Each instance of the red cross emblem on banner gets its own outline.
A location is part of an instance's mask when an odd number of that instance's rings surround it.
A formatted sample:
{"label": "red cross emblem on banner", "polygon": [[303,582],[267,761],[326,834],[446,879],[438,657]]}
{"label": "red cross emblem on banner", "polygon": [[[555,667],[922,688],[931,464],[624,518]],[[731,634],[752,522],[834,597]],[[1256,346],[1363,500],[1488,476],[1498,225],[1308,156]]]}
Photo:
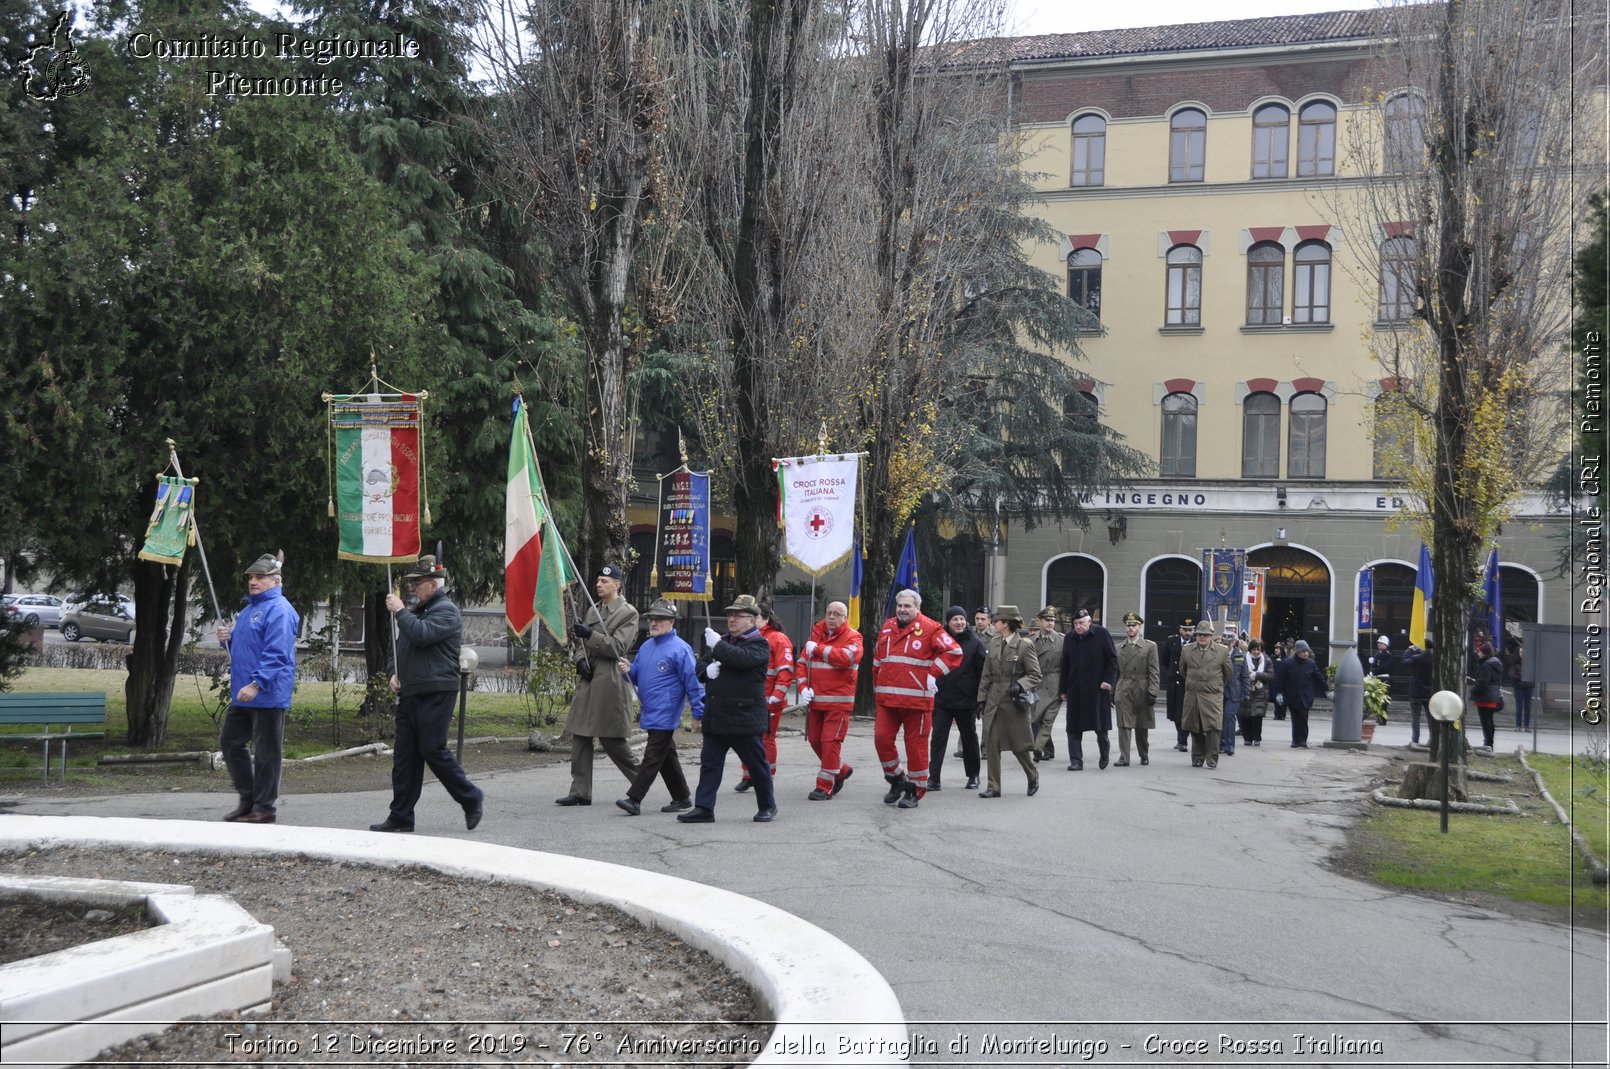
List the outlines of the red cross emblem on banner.
{"label": "red cross emblem on banner", "polygon": [[807,521],[808,533],[812,538],[822,538],[833,528],[833,516],[823,508],[817,508],[812,510]]}

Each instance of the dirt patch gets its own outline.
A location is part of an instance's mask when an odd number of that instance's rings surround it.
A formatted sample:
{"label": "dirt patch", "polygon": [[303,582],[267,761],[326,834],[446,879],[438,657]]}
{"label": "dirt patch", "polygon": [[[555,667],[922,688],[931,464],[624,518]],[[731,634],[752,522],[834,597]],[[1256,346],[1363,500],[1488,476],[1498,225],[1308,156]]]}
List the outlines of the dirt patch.
{"label": "dirt patch", "polygon": [[[1590,904],[1575,908],[1555,906],[1473,890],[1446,893],[1396,888],[1396,890],[1471,905],[1527,921],[1557,924],[1599,931],[1607,930],[1607,919],[1602,906]],[[1557,814],[1537,790],[1532,777],[1512,755],[1473,755],[1470,767],[1472,772],[1509,776],[1507,783],[1472,779],[1469,786],[1473,795],[1509,799],[1522,811],[1517,820],[1557,821]],[[1373,832],[1366,821],[1355,821],[1348,828],[1345,847],[1326,859],[1328,866],[1338,873],[1365,882],[1374,882],[1373,873],[1389,863],[1413,863],[1399,844]],[[1378,788],[1395,797],[1407,764],[1426,761],[1426,753],[1392,748],[1380,748],[1390,757],[1365,788],[1366,796]],[[1374,803],[1368,803],[1363,815],[1367,816]],[[1437,815],[1428,812],[1428,818],[1435,820]],[[1461,819],[1456,812],[1451,819]]]}
{"label": "dirt patch", "polygon": [[111,909],[31,898],[0,900],[0,965],[52,953],[87,943],[111,938],[150,927],[153,922],[148,916],[143,903],[116,909]]}
{"label": "dirt patch", "polygon": [[0,854],[0,867],[12,872],[191,884],[200,892],[228,894],[257,919],[272,926],[295,956],[292,981],[276,987],[271,1013],[244,1021],[193,1023],[103,1052],[106,1061],[176,1065],[270,1061],[316,1064],[496,1063],[609,1062],[616,1065],[663,1064],[665,1055],[633,1061],[633,1045],[664,1038],[696,1044],[704,1064],[747,1065],[760,1053],[771,1030],[747,985],[708,955],[610,908],[580,904],[560,895],[522,886],[459,880],[422,868],[391,869],[291,858],[66,849]]}

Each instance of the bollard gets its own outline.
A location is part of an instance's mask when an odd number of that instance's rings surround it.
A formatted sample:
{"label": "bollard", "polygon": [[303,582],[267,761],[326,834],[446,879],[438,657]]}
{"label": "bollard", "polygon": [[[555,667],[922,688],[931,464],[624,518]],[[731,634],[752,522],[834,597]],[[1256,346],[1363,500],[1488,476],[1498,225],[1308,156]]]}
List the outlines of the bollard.
{"label": "bollard", "polygon": [[1361,735],[1363,711],[1363,670],[1354,642],[1331,643],[1333,661],[1337,666],[1332,698],[1333,708],[1330,744],[1345,748],[1362,748],[1363,744]]}

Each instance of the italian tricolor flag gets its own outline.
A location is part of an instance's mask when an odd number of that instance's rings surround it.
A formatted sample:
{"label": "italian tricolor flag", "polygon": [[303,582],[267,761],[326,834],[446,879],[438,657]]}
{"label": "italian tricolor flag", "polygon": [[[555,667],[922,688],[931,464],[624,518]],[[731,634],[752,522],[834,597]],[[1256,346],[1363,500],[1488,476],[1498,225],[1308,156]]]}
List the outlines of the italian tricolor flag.
{"label": "italian tricolor flag", "polygon": [[414,562],[420,554],[420,407],[416,394],[393,395],[352,395],[336,399],[332,414],[336,454],[336,480],[340,559],[383,563]]}
{"label": "italian tricolor flag", "polygon": [[521,399],[515,399],[506,496],[505,568],[505,601],[507,622],[516,635],[524,636],[539,615],[560,643],[568,641],[563,611],[562,592],[569,579],[564,549],[546,506],[546,500],[530,437],[527,415]]}

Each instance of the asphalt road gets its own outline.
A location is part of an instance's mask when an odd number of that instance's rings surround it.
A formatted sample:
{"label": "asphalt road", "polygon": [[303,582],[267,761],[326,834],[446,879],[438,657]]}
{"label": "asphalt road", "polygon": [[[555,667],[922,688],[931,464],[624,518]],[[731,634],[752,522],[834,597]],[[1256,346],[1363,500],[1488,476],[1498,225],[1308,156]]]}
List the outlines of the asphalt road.
{"label": "asphalt road", "polygon": [[[891,981],[917,1038],[911,1060],[965,1063],[1299,1065],[1605,1065],[1608,947],[1604,933],[1514,919],[1485,909],[1398,893],[1339,876],[1324,864],[1358,810],[1377,757],[1357,751],[1287,748],[1285,724],[1269,721],[1265,746],[1224,759],[1217,770],[1196,770],[1156,732],[1152,766],[1066,772],[1062,760],[1046,767],[1038,797],[1025,797],[1023,773],[1008,756],[1000,800],[964,791],[959,759],[947,758],[944,789],[910,812],[885,806],[868,724],[856,723],[845,750],[857,773],[833,802],[807,802],[816,763],[800,735],[780,739],[779,819],[752,824],[753,796],[733,793],[737,764],[731,761],[714,825],[683,825],[657,812],[664,790],[657,786],[640,818],[627,817],[610,803],[626,786],[607,761],[596,766],[596,804],[567,810],[552,803],[568,789],[568,769],[561,765],[483,777],[487,814],[476,838],[653,869],[753,896],[821,925],[864,954]],[[215,820],[230,800],[222,775],[217,796],[173,793],[96,798],[27,796],[11,811]],[[281,822],[351,828],[384,817],[385,793],[286,797]],[[436,784],[427,782],[418,831],[453,838],[466,835],[457,808]],[[1545,749],[1577,752],[1587,740],[1558,732]],[[1390,741],[1408,726],[1395,721],[1376,739]],[[1328,738],[1328,723],[1318,722],[1313,742]],[[1512,731],[1499,736],[1506,749],[1521,738]],[[1027,1036],[1046,1046],[1012,1048]]]}

